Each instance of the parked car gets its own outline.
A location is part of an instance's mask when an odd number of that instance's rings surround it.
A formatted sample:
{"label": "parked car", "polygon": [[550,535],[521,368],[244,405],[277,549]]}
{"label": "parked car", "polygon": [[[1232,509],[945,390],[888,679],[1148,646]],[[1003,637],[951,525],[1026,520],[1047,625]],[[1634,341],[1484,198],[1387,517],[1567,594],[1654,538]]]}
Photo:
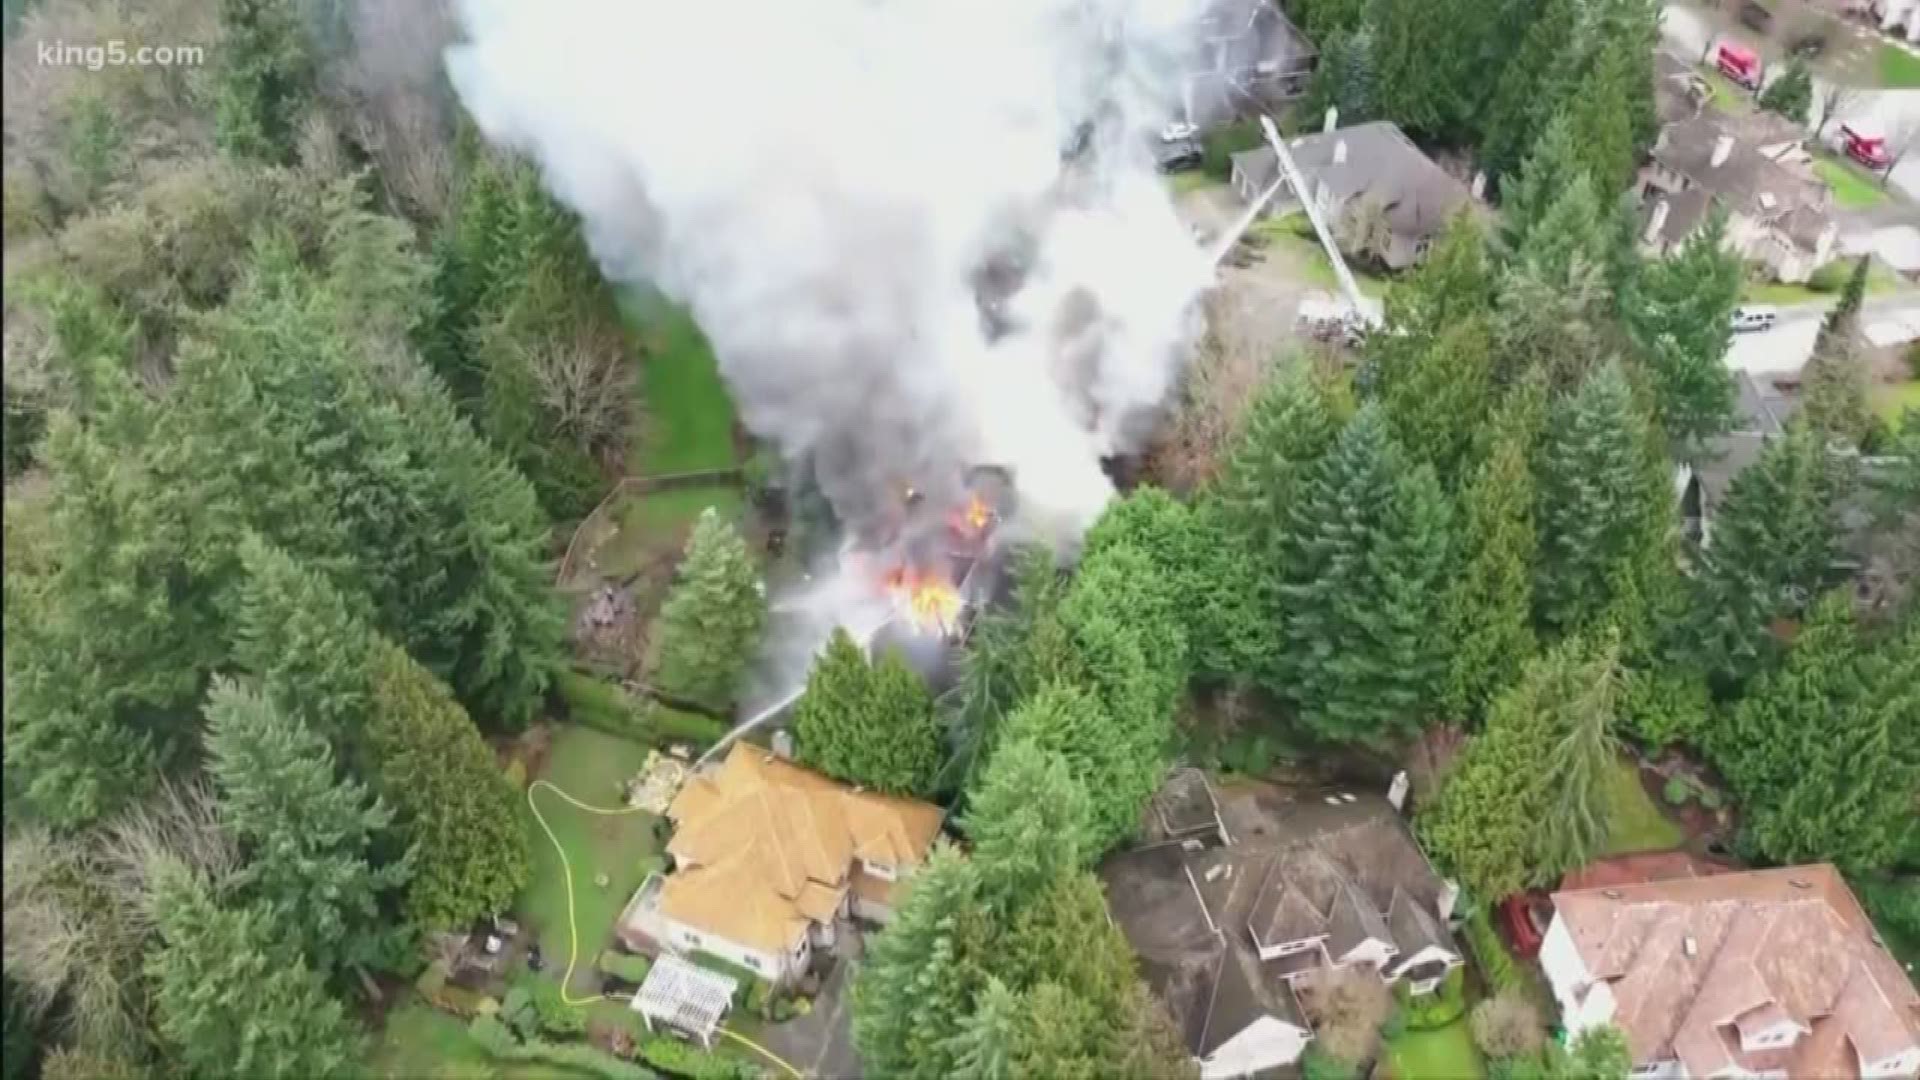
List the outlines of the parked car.
{"label": "parked car", "polygon": [[1842,123],[1839,127],[1836,140],[1839,149],[1850,158],[1870,169],[1883,170],[1891,165],[1891,155],[1884,136],[1857,121]]}
{"label": "parked car", "polygon": [[1716,51],[1716,66],[1721,73],[1737,84],[1751,90],[1757,90],[1762,84],[1763,68],[1759,55],[1753,50],[1734,43],[1721,43]]}
{"label": "parked car", "polygon": [[1200,167],[1204,159],[1204,150],[1197,139],[1189,137],[1172,141],[1158,140],[1155,148],[1157,165],[1162,172],[1177,172]]}
{"label": "parked car", "polygon": [[1778,322],[1778,311],[1774,307],[1762,305],[1737,308],[1731,319],[1732,329],[1736,332],[1752,332],[1770,330]]}

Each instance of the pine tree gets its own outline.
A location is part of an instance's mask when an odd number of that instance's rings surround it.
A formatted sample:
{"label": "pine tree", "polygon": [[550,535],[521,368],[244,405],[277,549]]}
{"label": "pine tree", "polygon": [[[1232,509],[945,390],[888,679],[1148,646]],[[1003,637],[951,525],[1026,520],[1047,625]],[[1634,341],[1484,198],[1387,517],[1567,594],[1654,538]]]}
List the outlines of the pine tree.
{"label": "pine tree", "polygon": [[1651,58],[1658,42],[1658,7],[1643,0],[1613,0],[1612,11],[1601,14],[1589,36],[1595,40],[1585,72],[1564,103],[1583,171],[1594,185],[1598,202],[1609,207],[1627,188],[1633,172],[1657,125],[1653,99],[1655,81]]}
{"label": "pine tree", "polygon": [[1781,863],[1831,861],[1849,871],[1886,868],[1916,843],[1911,794],[1920,788],[1920,620],[1911,619],[1878,644],[1863,643],[1848,596],[1837,590],[1816,607],[1781,669],[1762,677],[1724,725],[1709,732],[1708,748],[1747,808],[1745,840],[1760,856]]}
{"label": "pine tree", "polygon": [[1477,216],[1464,208],[1449,221],[1443,233],[1414,272],[1388,293],[1385,310],[1390,325],[1407,330],[1438,331],[1467,318],[1489,312],[1494,300],[1496,280],[1487,245],[1488,237]]}
{"label": "pine tree", "polygon": [[1797,57],[1789,61],[1784,72],[1764,88],[1758,98],[1759,106],[1789,119],[1798,124],[1806,125],[1813,100],[1813,87],[1811,74],[1804,62]]}
{"label": "pine tree", "polygon": [[1453,487],[1492,406],[1491,335],[1485,316],[1473,316],[1454,323],[1428,340],[1410,339],[1392,350],[1380,378],[1378,397],[1396,437],[1411,461],[1429,464],[1443,483]]}
{"label": "pine tree", "polygon": [[1019,998],[997,978],[989,977],[973,1004],[973,1009],[945,1049],[953,1058],[955,1080],[1013,1080],[1011,1050],[1022,1022],[1023,1006]]}
{"label": "pine tree", "polygon": [[[1121,737],[1132,733],[1120,732],[1090,691],[1074,685],[1052,683],[1021,703],[1003,723],[1003,746],[1029,742],[1042,753],[1059,758],[1084,804],[1081,856],[1087,859],[1101,852],[1135,828],[1140,802],[1135,800],[1140,770],[1134,757],[1138,749],[1122,744]],[[1059,811],[1060,820],[1070,820],[1069,811]]]}
{"label": "pine tree", "polygon": [[1498,69],[1488,109],[1480,116],[1480,161],[1489,174],[1500,179],[1503,197],[1507,191],[1508,177],[1518,171],[1525,156],[1533,149],[1552,118],[1557,115],[1574,79],[1567,63],[1569,28],[1576,24],[1580,0],[1538,0],[1532,10],[1502,24],[1519,44],[1507,63]]}
{"label": "pine tree", "polygon": [[1373,33],[1370,26],[1363,24],[1350,31],[1337,31],[1322,44],[1320,57],[1302,105],[1302,116],[1324,117],[1328,108],[1337,109],[1337,123],[1344,127],[1366,122],[1376,117],[1375,80],[1373,70]]}
{"label": "pine tree", "polygon": [[[1567,862],[1595,842],[1595,820],[1604,821],[1604,795],[1595,774],[1608,750],[1605,731],[1610,720],[1616,655],[1609,646],[1594,655],[1576,638],[1527,663],[1518,682],[1494,699],[1483,732],[1473,738],[1420,823],[1422,836],[1475,897],[1503,897],[1527,886],[1552,881],[1580,862]],[[1579,821],[1556,825],[1554,835],[1543,834],[1543,824],[1558,813]]]}
{"label": "pine tree", "polygon": [[409,873],[407,860],[375,866],[374,839],[391,824],[392,813],[358,783],[335,776],[333,752],[324,739],[256,693],[225,680],[215,681],[206,708],[208,769],[217,786],[222,824],[240,844],[248,861],[234,882],[243,897],[272,907],[284,932],[315,972],[336,976],[349,967],[365,967],[392,955],[396,935],[384,928],[380,909],[384,896],[404,883]]}
{"label": "pine tree", "polygon": [[1776,619],[1799,617],[1822,590],[1838,553],[1841,508],[1854,483],[1854,466],[1849,458],[1831,453],[1818,433],[1797,422],[1785,438],[1769,443],[1755,463],[1739,473],[1714,517],[1712,533],[1699,555],[1681,653],[1689,666],[1708,674],[1724,697],[1734,694],[1770,664],[1778,645],[1770,629]]}
{"label": "pine tree", "polygon": [[1312,474],[1292,509],[1282,550],[1279,621],[1285,646],[1271,690],[1296,702],[1302,722],[1321,738],[1379,743],[1414,732],[1424,720],[1444,672],[1443,645],[1432,632],[1451,546],[1448,506],[1429,467],[1409,468],[1377,405],[1363,408]]}
{"label": "pine tree", "polygon": [[215,905],[207,887],[176,867],[162,880],[154,915],[162,944],[145,960],[159,1035],[190,1075],[300,1079],[349,1075],[355,1070],[361,1039],[339,1002],[328,998],[321,977],[282,944],[279,912],[264,905],[225,910]]}
{"label": "pine tree", "polygon": [[1515,254],[1525,270],[1541,280],[1558,285],[1574,281],[1580,267],[1605,267],[1608,240],[1606,204],[1601,198],[1593,179],[1583,168],[1567,178],[1565,186],[1555,191],[1543,210],[1517,238]]}
{"label": "pine tree", "polygon": [[216,135],[222,148],[233,154],[275,164],[288,164],[294,159],[300,123],[313,96],[314,70],[297,14],[286,0],[221,0],[219,18],[222,33],[221,64],[216,73]]}
{"label": "pine tree", "polygon": [[1552,281],[1541,267],[1525,261],[1509,265],[1501,278],[1494,324],[1494,376],[1496,384],[1510,387],[1538,377],[1557,390],[1577,387],[1609,352],[1615,332],[1612,289],[1606,280],[1603,266],[1590,262],[1585,253],[1578,253],[1564,280]]}
{"label": "pine tree", "polygon": [[919,676],[896,655],[890,653],[871,664],[845,630],[836,630],[809,673],[806,691],[795,708],[794,730],[802,760],[832,777],[898,794],[925,794],[932,790],[942,762],[940,735],[931,700]]}
{"label": "pine tree", "polygon": [[395,809],[400,833],[416,852],[403,908],[410,924],[426,929],[453,929],[506,909],[531,874],[531,854],[516,791],[498,768],[493,755],[447,687],[394,645],[381,643],[370,672],[372,708],[365,735],[373,791]]}
{"label": "pine tree", "polygon": [[1610,780],[1618,759],[1618,744],[1613,732],[1620,700],[1619,640],[1609,631],[1590,647],[1583,642],[1574,642],[1579,663],[1556,706],[1557,739],[1546,758],[1543,779],[1550,798],[1550,810],[1537,824],[1533,862],[1540,867],[1567,869],[1583,866],[1604,852],[1609,838]]}
{"label": "pine tree", "polygon": [[1503,224],[1502,239],[1508,250],[1520,250],[1524,245],[1524,238],[1531,234],[1556,202],[1587,169],[1570,114],[1559,112],[1552,115],[1527,153],[1518,170],[1503,180],[1500,189]]}
{"label": "pine tree", "polygon": [[374,637],[367,624],[368,612],[354,609],[355,600],[335,588],[325,577],[302,566],[254,534],[247,535],[238,548],[245,576],[237,591],[233,654],[234,662],[258,679],[261,687],[286,714],[298,716],[335,747],[345,751],[360,747],[370,706],[369,672],[374,659]]}
{"label": "pine tree", "polygon": [[738,679],[752,655],[767,612],[764,591],[746,546],[735,530],[710,507],[699,518],[688,541],[675,587],[660,611],[660,651],[652,680],[664,691],[719,709],[730,704]]}
{"label": "pine tree", "polygon": [[1859,444],[1871,425],[1871,413],[1867,400],[1867,376],[1863,355],[1865,348],[1860,322],[1872,256],[1863,255],[1857,262],[1837,304],[1827,315],[1816,339],[1813,353],[1802,373],[1803,403],[1801,414],[1806,421],[1829,438],[1850,446]]}
{"label": "pine tree", "polygon": [[1717,209],[1675,256],[1646,263],[1621,305],[1627,329],[1638,347],[1652,383],[1657,419],[1672,444],[1689,450],[1730,429],[1735,409],[1735,383],[1723,360],[1731,342],[1731,316],[1738,304],[1743,277],[1740,261],[1725,248],[1726,216]]}
{"label": "pine tree", "polygon": [[1088,795],[1062,755],[1042,747],[1032,735],[1005,740],[992,753],[970,797],[961,824],[972,843],[972,858],[978,870],[984,897],[1004,910],[1012,910],[1032,899],[1049,882],[1064,873],[1079,868],[1092,852],[1089,833],[1091,813]]}
{"label": "pine tree", "polygon": [[[1541,453],[1536,514],[1540,532],[1540,553],[1535,582],[1536,616],[1548,627],[1567,633],[1593,625],[1621,599],[1622,586],[1645,575],[1652,565],[1665,559],[1666,527],[1671,511],[1670,485],[1649,442],[1649,434],[1620,366],[1611,362],[1587,378],[1577,393],[1554,406]],[[1640,629],[1615,622],[1630,637]]]}
{"label": "pine tree", "polygon": [[938,846],[905,887],[905,894],[887,927],[870,941],[853,990],[853,1037],[864,1065],[876,1075],[931,1080],[952,1076],[963,1042],[959,1038],[988,974],[983,968],[990,930],[982,920],[976,868],[949,846]]}
{"label": "pine tree", "polygon": [[1506,423],[1508,431],[1478,468],[1462,496],[1462,570],[1448,585],[1443,613],[1443,637],[1452,647],[1444,695],[1448,714],[1462,721],[1476,722],[1489,699],[1511,683],[1537,646],[1531,626],[1533,564],[1538,545],[1534,521],[1534,482],[1528,464],[1531,434]]}

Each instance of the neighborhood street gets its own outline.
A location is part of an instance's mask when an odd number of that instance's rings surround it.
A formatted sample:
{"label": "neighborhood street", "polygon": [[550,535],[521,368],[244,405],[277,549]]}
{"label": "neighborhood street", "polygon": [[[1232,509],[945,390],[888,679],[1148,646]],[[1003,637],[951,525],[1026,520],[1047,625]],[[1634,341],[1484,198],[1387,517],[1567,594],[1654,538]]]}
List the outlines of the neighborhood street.
{"label": "neighborhood street", "polygon": [[[1810,357],[1822,319],[1831,303],[1819,302],[1779,307],[1779,322],[1769,331],[1736,334],[1725,360],[1730,368],[1757,374],[1772,374],[1798,371]],[[1865,332],[1878,345],[1920,337],[1920,292],[1907,291],[1868,300],[1863,307]]]}

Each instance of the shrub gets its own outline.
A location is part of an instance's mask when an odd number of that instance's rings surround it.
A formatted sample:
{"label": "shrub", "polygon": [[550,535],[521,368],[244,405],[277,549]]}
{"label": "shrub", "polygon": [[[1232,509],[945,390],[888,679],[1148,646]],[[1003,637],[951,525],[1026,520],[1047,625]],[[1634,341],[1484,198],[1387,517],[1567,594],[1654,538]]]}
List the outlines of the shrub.
{"label": "shrub", "polygon": [[1852,271],[1852,266],[1843,260],[1835,260],[1813,271],[1808,280],[1808,287],[1816,292],[1825,293],[1838,293],[1843,289]]}
{"label": "shrub", "polygon": [[1490,916],[1485,909],[1475,910],[1465,923],[1468,942],[1489,984],[1498,991],[1524,992],[1524,982],[1517,964],[1496,933]]}
{"label": "shrub", "polygon": [[1620,711],[1627,727],[1643,744],[1657,748],[1688,740],[1705,727],[1711,705],[1708,689],[1702,678],[1633,670],[1625,677]]}
{"label": "shrub", "polygon": [[1663,798],[1671,806],[1680,806],[1685,804],[1689,799],[1692,793],[1692,786],[1683,778],[1676,776],[1668,779],[1663,786]]}
{"label": "shrub", "polygon": [[1382,1039],[1390,1042],[1400,1037],[1411,1025],[1406,1008],[1395,1009],[1387,1018],[1379,1031]]}
{"label": "shrub", "polygon": [[1474,1043],[1491,1059],[1537,1054],[1544,1043],[1544,1025],[1537,1009],[1524,995],[1511,991],[1503,991],[1474,1007],[1470,1023]]}
{"label": "shrub", "polygon": [[527,768],[524,761],[517,757],[510,760],[504,771],[509,784],[517,791],[524,791],[528,784]]}
{"label": "shrub", "polygon": [[532,1039],[523,1044],[495,1017],[479,1017],[468,1026],[469,1035],[489,1056],[503,1060],[538,1061],[610,1080],[657,1080],[657,1074],[641,1066],[618,1059],[585,1043],[557,1044]]}
{"label": "shrub", "polygon": [[666,742],[674,741],[691,743],[702,748],[718,741],[728,732],[728,726],[724,721],[700,714],[684,711],[653,703],[647,711],[643,725],[655,741]]}
{"label": "shrub", "polygon": [[585,1030],[585,1016],[582,1010],[566,1003],[560,985],[547,979],[536,979],[524,984],[530,987],[533,1006],[538,1017],[540,1027],[547,1032],[556,1035],[577,1035]]}
{"label": "shrub", "polygon": [[445,985],[450,973],[447,962],[441,959],[436,959],[427,965],[415,982],[415,988],[425,999],[434,1000]]}
{"label": "shrub", "polygon": [[642,710],[622,688],[609,682],[571,670],[557,672],[554,685],[571,721],[625,738],[645,737],[647,729]]}
{"label": "shrub", "polygon": [[664,1071],[698,1080],[750,1080],[760,1074],[750,1063],[715,1053],[669,1037],[643,1039],[638,1047],[641,1058],[649,1064]]}
{"label": "shrub", "polygon": [[602,950],[597,961],[597,968],[609,975],[637,985],[644,981],[651,967],[651,961],[645,956],[629,954],[613,949]]}
{"label": "shrub", "polygon": [[772,991],[771,984],[763,980],[755,980],[748,993],[746,1003],[747,1010],[755,1015],[766,1016]]}
{"label": "shrub", "polygon": [[473,1019],[468,1026],[468,1032],[473,1041],[491,1056],[510,1056],[521,1048],[513,1033],[495,1016],[480,1016]]}
{"label": "shrub", "polygon": [[1220,180],[1228,179],[1231,174],[1231,154],[1258,148],[1264,144],[1264,134],[1256,120],[1246,120],[1219,128],[1205,135],[1202,140],[1203,159],[1202,168],[1207,175]]}
{"label": "shrub", "polygon": [[1400,1005],[1392,1018],[1400,1021],[1402,1027],[1418,1031],[1436,1030],[1456,1021],[1465,1013],[1464,968],[1456,967],[1451,969],[1433,993],[1415,995],[1405,981],[1395,984],[1395,995]]}
{"label": "shrub", "polygon": [[1718,790],[1710,787],[1701,787],[1698,793],[1701,806],[1710,811],[1718,811],[1724,804],[1724,798]]}
{"label": "shrub", "polygon": [[1359,1074],[1356,1064],[1326,1053],[1316,1045],[1309,1046],[1302,1060],[1302,1073],[1304,1080],[1356,1080]]}
{"label": "shrub", "polygon": [[530,993],[522,986],[513,986],[507,993],[500,1012],[500,1018],[524,1039],[537,1035],[539,1018]]}

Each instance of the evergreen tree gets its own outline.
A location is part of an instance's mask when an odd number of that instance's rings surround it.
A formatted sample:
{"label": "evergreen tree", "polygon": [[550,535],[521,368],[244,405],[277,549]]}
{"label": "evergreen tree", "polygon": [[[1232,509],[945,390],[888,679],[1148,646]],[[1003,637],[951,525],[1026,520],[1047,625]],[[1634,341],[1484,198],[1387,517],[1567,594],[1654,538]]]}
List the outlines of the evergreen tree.
{"label": "evergreen tree", "polygon": [[392,954],[396,935],[382,927],[381,904],[385,895],[405,882],[409,872],[405,860],[376,867],[372,850],[376,836],[390,825],[392,813],[356,782],[335,776],[333,753],[325,740],[254,692],[222,679],[212,687],[207,706],[209,770],[217,785],[222,823],[242,848],[247,861],[235,883],[244,898],[271,906],[281,927],[311,967],[324,976],[375,963]]}
{"label": "evergreen tree", "polygon": [[297,716],[344,753],[360,747],[369,710],[369,672],[374,659],[375,639],[366,622],[369,613],[355,609],[356,600],[334,588],[324,576],[301,566],[284,552],[250,533],[240,542],[239,553],[245,576],[239,587],[235,606],[233,658],[242,669],[251,673],[283,712]]}
{"label": "evergreen tree", "polygon": [[1860,256],[1836,306],[1827,315],[1816,339],[1813,353],[1802,373],[1803,403],[1801,414],[1806,421],[1829,438],[1850,446],[1858,444],[1871,426],[1871,413],[1867,400],[1867,374],[1863,357],[1865,346],[1860,321],[1872,256]]}
{"label": "evergreen tree", "polygon": [[1337,31],[1322,43],[1318,62],[1302,105],[1302,115],[1311,118],[1323,118],[1330,107],[1337,110],[1336,122],[1343,127],[1366,122],[1377,116],[1373,64],[1373,33],[1370,26],[1362,24],[1351,31]]}
{"label": "evergreen tree", "polygon": [[1605,267],[1609,239],[1607,209],[1591,176],[1582,168],[1566,179],[1565,187],[1555,190],[1542,213],[1517,238],[1516,257],[1527,272],[1539,279],[1558,286],[1575,281],[1580,267]]}
{"label": "evergreen tree", "polygon": [[997,978],[990,977],[974,1002],[972,1013],[966,1017],[946,1049],[954,1059],[954,1080],[1014,1080],[1011,1052],[1023,1021],[1023,1002]]}
{"label": "evergreen tree", "polygon": [[1813,100],[1813,86],[1811,74],[1804,62],[1796,56],[1788,64],[1784,72],[1765,87],[1757,98],[1759,106],[1803,125],[1808,122],[1808,116]]}
{"label": "evergreen tree", "polygon": [[1013,905],[1023,903],[1060,874],[1078,868],[1092,852],[1089,833],[1091,812],[1088,795],[1062,755],[1042,747],[1032,735],[1007,740],[993,751],[972,793],[960,825],[972,841],[972,854],[985,894]]}
{"label": "evergreen tree", "polygon": [[931,700],[918,676],[897,655],[888,654],[872,665],[845,630],[837,630],[809,673],[806,690],[794,711],[794,730],[802,760],[832,777],[898,794],[925,794],[931,790],[941,766],[941,739]]}
{"label": "evergreen tree", "polygon": [[1413,733],[1421,724],[1444,675],[1444,646],[1432,632],[1451,546],[1448,506],[1429,467],[1409,468],[1378,407],[1363,408],[1312,474],[1291,510],[1281,560],[1280,609],[1275,613],[1285,644],[1272,690],[1295,701],[1303,724],[1321,738],[1379,743]]}
{"label": "evergreen tree", "polygon": [[1590,261],[1586,253],[1576,252],[1563,280],[1551,280],[1541,266],[1523,261],[1509,266],[1501,277],[1494,324],[1494,377],[1497,384],[1510,387],[1538,377],[1557,390],[1577,387],[1610,351],[1615,331],[1612,289],[1605,278],[1604,267]]}
{"label": "evergreen tree", "polygon": [[976,868],[951,847],[938,846],[905,887],[905,893],[886,929],[871,939],[853,990],[853,1037],[864,1065],[876,1075],[931,1080],[952,1076],[965,1045],[961,1036],[987,974],[984,968],[990,930],[982,918]]}
{"label": "evergreen tree", "polygon": [[236,155],[275,164],[289,164],[295,157],[300,122],[313,96],[315,75],[299,19],[288,0],[221,0],[219,11],[222,40],[219,55],[222,61],[216,73],[216,135],[222,148]]}
{"label": "evergreen tree", "polygon": [[1473,316],[1488,313],[1495,299],[1496,279],[1488,250],[1486,232],[1475,214],[1464,209],[1454,216],[1418,267],[1407,278],[1389,291],[1385,307],[1389,325],[1406,330],[1436,332]]}
{"label": "evergreen tree", "polygon": [[1837,556],[1842,505],[1854,483],[1852,460],[1830,452],[1819,434],[1797,423],[1785,438],[1769,443],[1757,461],[1737,475],[1714,517],[1712,532],[1698,559],[1681,652],[1688,666],[1708,674],[1724,697],[1735,693],[1770,664],[1778,644],[1770,629],[1776,619],[1799,617],[1821,590]]}
{"label": "evergreen tree", "polygon": [[1378,396],[1396,438],[1410,460],[1430,465],[1442,482],[1453,486],[1492,405],[1491,336],[1485,316],[1472,316],[1452,324],[1429,340],[1411,339],[1393,349],[1381,375]]}
{"label": "evergreen tree", "polygon": [[1638,347],[1651,381],[1657,421],[1670,440],[1682,449],[1696,448],[1730,428],[1735,410],[1735,385],[1723,359],[1731,342],[1731,316],[1738,304],[1743,278],[1740,261],[1725,248],[1726,216],[1717,209],[1675,256],[1647,262],[1621,306],[1627,329]]}
{"label": "evergreen tree", "polygon": [[[1613,703],[1616,655],[1610,643],[1594,654],[1576,638],[1527,663],[1518,682],[1494,699],[1483,732],[1473,738],[1420,823],[1422,836],[1475,897],[1503,897],[1528,886],[1557,880],[1562,872],[1585,861],[1604,828],[1604,768],[1612,765],[1606,732]],[[1542,830],[1557,813],[1571,819]]]}
{"label": "evergreen tree", "polygon": [[1652,58],[1658,43],[1659,7],[1650,0],[1610,0],[1602,5],[1587,36],[1589,52],[1584,73],[1564,103],[1582,169],[1591,180],[1600,204],[1609,206],[1628,188],[1634,169],[1658,128],[1653,99],[1655,83]]}
{"label": "evergreen tree", "polygon": [[[1085,805],[1080,856],[1093,857],[1129,834],[1137,824],[1139,808],[1158,780],[1158,748],[1132,731],[1121,729],[1089,691],[1070,684],[1052,684],[1025,700],[1005,721],[1003,735],[1007,746],[1027,741],[1048,755],[1058,755]],[[1071,808],[1054,812],[1061,821],[1071,820]]]}
{"label": "evergreen tree", "polygon": [[416,853],[403,907],[410,924],[427,929],[454,929],[506,909],[532,872],[529,839],[519,808],[519,795],[498,768],[493,755],[446,686],[397,647],[383,642],[376,652],[370,676],[372,707],[365,736],[373,790],[395,809],[400,832]]}
{"label": "evergreen tree", "polygon": [[736,531],[710,507],[702,513],[689,538],[676,585],[662,608],[660,620],[660,651],[652,679],[662,690],[719,709],[730,704],[739,676],[750,659],[766,615],[765,592],[746,547]]}
{"label": "evergreen tree", "polygon": [[1863,644],[1849,598],[1837,590],[1816,607],[1781,669],[1763,676],[1725,724],[1710,730],[1706,745],[1746,808],[1745,842],[1771,862],[1831,861],[1852,872],[1888,867],[1915,843],[1912,793],[1920,788],[1920,621],[1910,619],[1878,645]]}
{"label": "evergreen tree", "polygon": [[[1536,613],[1544,625],[1566,632],[1593,625],[1621,601],[1623,588],[1666,559],[1667,527],[1671,513],[1670,483],[1649,443],[1649,434],[1620,366],[1610,362],[1588,378],[1576,394],[1555,404],[1541,454],[1536,513],[1540,531],[1540,553],[1535,582]],[[1624,620],[1608,619],[1632,636]]]}
{"label": "evergreen tree", "polygon": [[1524,248],[1524,239],[1534,231],[1553,206],[1588,167],[1582,156],[1577,133],[1569,114],[1560,112],[1552,115],[1528,150],[1518,170],[1501,182],[1500,190],[1503,225],[1502,237],[1507,250],[1516,251]]}
{"label": "evergreen tree", "polygon": [[1444,693],[1448,714],[1463,721],[1475,721],[1492,696],[1511,683],[1536,646],[1531,624],[1533,564],[1538,541],[1534,525],[1534,482],[1528,467],[1530,434],[1507,422],[1508,430],[1477,469],[1462,496],[1462,571],[1448,583],[1443,614],[1443,637],[1452,647]]}
{"label": "evergreen tree", "polygon": [[162,945],[146,959],[158,1032],[189,1075],[303,1078],[343,1076],[355,1071],[361,1038],[338,1001],[328,998],[321,977],[282,944],[281,914],[271,907],[219,908],[206,887],[180,868],[170,869],[159,888],[154,916]]}
{"label": "evergreen tree", "polygon": [[1516,13],[1513,20],[1502,23],[1518,46],[1494,78],[1490,103],[1480,118],[1480,161],[1489,174],[1500,179],[1503,196],[1508,192],[1508,177],[1518,171],[1525,156],[1536,146],[1551,119],[1557,115],[1569,91],[1573,76],[1567,61],[1569,30],[1577,21],[1581,0],[1541,0]]}

